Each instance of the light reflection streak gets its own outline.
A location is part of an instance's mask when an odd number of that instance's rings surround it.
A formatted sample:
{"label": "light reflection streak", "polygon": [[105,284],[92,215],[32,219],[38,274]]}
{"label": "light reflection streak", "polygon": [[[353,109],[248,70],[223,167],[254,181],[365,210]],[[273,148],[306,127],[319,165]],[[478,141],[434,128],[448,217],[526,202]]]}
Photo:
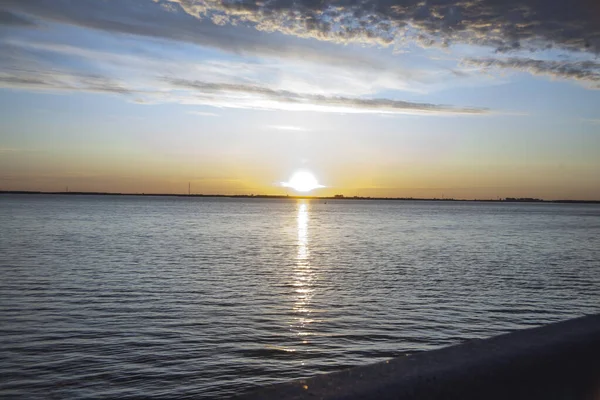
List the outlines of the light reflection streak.
{"label": "light reflection streak", "polygon": [[[293,331],[300,337],[305,337],[311,335],[309,328],[312,322],[311,315],[312,311],[311,306],[311,302],[314,292],[313,286],[315,278],[315,274],[311,266],[310,259],[310,250],[309,245],[310,241],[308,228],[309,220],[309,203],[305,201],[297,203],[297,247],[296,264],[293,277],[293,284],[295,292],[295,301],[293,309],[295,315],[294,322],[292,326]],[[307,340],[303,340],[302,343],[307,343]]]}

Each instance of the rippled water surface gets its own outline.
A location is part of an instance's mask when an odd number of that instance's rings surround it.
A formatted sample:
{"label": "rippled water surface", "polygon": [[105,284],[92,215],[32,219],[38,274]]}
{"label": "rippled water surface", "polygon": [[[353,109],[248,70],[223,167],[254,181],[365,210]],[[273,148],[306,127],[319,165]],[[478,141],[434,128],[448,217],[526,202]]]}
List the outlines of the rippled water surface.
{"label": "rippled water surface", "polygon": [[586,205],[363,201],[311,201],[240,199],[0,195],[0,394],[4,397],[36,398],[129,397],[223,397],[269,383],[294,379],[385,359],[407,352],[420,351],[600,311],[600,205]]}

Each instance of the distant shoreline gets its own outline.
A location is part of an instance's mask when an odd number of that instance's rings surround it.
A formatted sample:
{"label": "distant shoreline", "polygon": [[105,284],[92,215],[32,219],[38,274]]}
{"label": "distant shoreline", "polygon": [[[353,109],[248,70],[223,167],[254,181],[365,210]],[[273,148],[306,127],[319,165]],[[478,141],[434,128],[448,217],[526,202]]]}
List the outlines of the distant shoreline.
{"label": "distant shoreline", "polygon": [[450,202],[477,202],[500,203],[550,203],[573,204],[600,204],[600,200],[547,200],[535,198],[515,198],[493,199],[465,199],[443,198],[424,198],[402,197],[372,197],[354,196],[348,197],[340,195],[332,196],[313,196],[291,195],[240,195],[218,194],[179,194],[157,193],[125,193],[103,192],[54,192],[32,191],[0,191],[0,194],[52,195],[78,195],[111,196],[169,197],[184,197],[207,198],[247,198],[270,199],[301,199],[324,200],[369,200],[380,201],[384,200],[391,201],[427,201]]}

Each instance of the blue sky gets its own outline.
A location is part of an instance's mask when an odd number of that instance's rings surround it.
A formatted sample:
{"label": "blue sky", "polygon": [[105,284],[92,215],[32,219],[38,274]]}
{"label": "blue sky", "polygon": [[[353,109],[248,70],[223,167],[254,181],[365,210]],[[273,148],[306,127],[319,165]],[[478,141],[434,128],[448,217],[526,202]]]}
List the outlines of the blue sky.
{"label": "blue sky", "polygon": [[567,15],[562,2],[551,1],[542,11],[534,0],[497,5],[492,0],[387,3],[383,2],[348,3],[224,2],[128,0],[28,1],[6,0],[0,10],[0,189],[39,190],[90,190],[136,192],[185,192],[189,181],[201,193],[284,193],[280,184],[298,169],[309,169],[325,187],[314,194],[344,193],[351,195],[492,198],[510,196],[600,199],[600,81],[598,9],[592,2],[573,2]]}

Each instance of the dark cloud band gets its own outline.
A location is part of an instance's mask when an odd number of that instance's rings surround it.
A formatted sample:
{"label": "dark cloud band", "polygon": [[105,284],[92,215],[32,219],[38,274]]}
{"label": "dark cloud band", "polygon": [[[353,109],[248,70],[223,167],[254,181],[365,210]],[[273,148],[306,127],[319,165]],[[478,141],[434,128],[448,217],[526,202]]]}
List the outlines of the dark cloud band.
{"label": "dark cloud band", "polygon": [[571,79],[580,81],[596,89],[600,89],[600,63],[592,61],[561,61],[539,60],[527,58],[521,58],[514,57],[510,58],[471,58],[463,60],[463,64],[476,66],[488,69],[493,68],[518,70],[528,72],[534,75],[543,75],[561,79]]}
{"label": "dark cloud band", "polygon": [[[278,46],[277,38],[271,38],[266,49],[260,35],[239,36],[244,27],[336,42],[360,42],[386,44],[396,41],[413,40],[425,45],[437,43],[442,45],[454,42],[493,46],[502,51],[525,48],[534,49],[553,47],[600,53],[600,2],[595,0],[376,0],[137,0],[102,1],[92,0],[69,1],[62,0],[4,0],[5,13],[28,13],[38,18],[66,22],[100,29],[189,41],[242,51],[255,50],[285,52],[284,46]],[[179,18],[177,14],[181,9],[196,18],[196,22]],[[223,25],[236,25],[235,31],[220,29]]]}
{"label": "dark cloud band", "polygon": [[572,50],[600,51],[600,3],[595,0],[434,0],[427,1],[415,0],[318,0],[161,0],[177,3],[189,13],[198,17],[212,18],[217,23],[229,23],[250,22],[261,29],[336,41],[355,41],[389,43],[396,39],[413,38],[424,44],[440,43],[444,44],[454,41],[494,46],[499,50],[556,46]]}

